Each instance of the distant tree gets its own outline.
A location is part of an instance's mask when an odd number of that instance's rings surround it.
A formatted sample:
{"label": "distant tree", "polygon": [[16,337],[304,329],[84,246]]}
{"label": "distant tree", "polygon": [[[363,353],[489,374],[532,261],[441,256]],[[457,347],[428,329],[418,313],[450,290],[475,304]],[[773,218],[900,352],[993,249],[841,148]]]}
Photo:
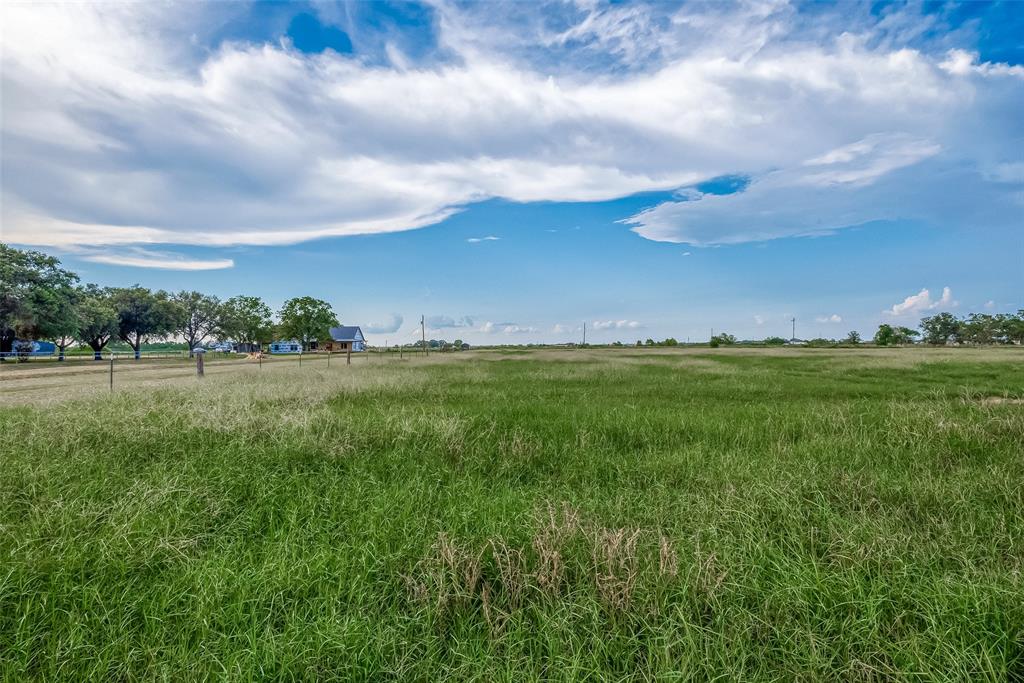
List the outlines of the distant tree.
{"label": "distant tree", "polygon": [[78,327],[77,334],[78,339],[89,346],[94,352],[94,360],[102,360],[102,350],[118,330],[118,319],[117,312],[110,300],[108,292],[96,286],[91,284],[81,288],[77,308]]}
{"label": "distant tree", "polygon": [[769,337],[764,340],[764,344],[770,346],[780,346],[785,344],[786,340],[783,338],[776,336],[772,336],[774,337]]}
{"label": "distant tree", "polygon": [[297,339],[302,343],[303,349],[308,349],[311,341],[326,340],[329,336],[330,327],[339,325],[337,318],[328,302],[307,296],[290,299],[284,303],[279,313],[281,327],[284,336]]}
{"label": "distant tree", "polygon": [[202,343],[212,335],[216,334],[221,330],[224,311],[220,301],[217,297],[194,291],[182,291],[172,295],[172,301],[178,308],[178,317],[176,331],[184,340],[188,347],[190,357],[192,357],[194,348]]}
{"label": "distant tree", "polygon": [[0,355],[12,352],[15,338],[38,339],[49,336],[64,327],[68,319],[68,300],[73,294],[73,288],[78,279],[77,275],[60,267],[60,260],[37,251],[24,251],[0,243]]}
{"label": "distant tree", "polygon": [[828,347],[835,346],[836,342],[833,340],[825,338],[815,338],[808,341],[807,345],[811,347]]}
{"label": "distant tree", "polygon": [[674,338],[670,337],[664,340],[660,345],[669,347],[673,347],[678,345],[678,341]]}
{"label": "distant tree", "polygon": [[643,342],[641,340],[637,340],[635,346],[637,347],[641,347],[643,346]]}
{"label": "distant tree", "polygon": [[81,288],[68,288],[64,296],[59,299],[56,305],[48,310],[40,320],[39,325],[40,336],[53,342],[58,352],[58,361],[64,361],[67,348],[77,340],[80,314],[79,308],[82,292]]}
{"label": "distant tree", "polygon": [[1001,314],[999,317],[999,333],[1004,342],[1010,344],[1024,344],[1024,309],[1020,309],[1016,314]]}
{"label": "distant tree", "polygon": [[713,342],[717,338],[719,345],[733,345],[737,343],[737,338],[733,335],[724,332],[711,338]]}
{"label": "distant tree", "polygon": [[653,346],[655,345],[655,341],[651,338],[648,338],[645,343],[648,346]]}
{"label": "distant tree", "polygon": [[878,329],[874,336],[873,342],[879,346],[889,346],[897,343],[897,339],[896,330],[889,324],[884,323],[879,325]]}
{"label": "distant tree", "polygon": [[127,288],[111,288],[109,292],[110,300],[118,314],[118,327],[117,336],[133,349],[135,359],[139,360],[141,353],[141,345],[150,339],[163,337],[173,332],[178,322],[179,310],[169,299],[167,293],[162,291],[154,292],[146,288],[137,285]]}
{"label": "distant tree", "polygon": [[896,343],[902,345],[914,343],[917,336],[919,336],[919,332],[911,328],[900,326],[895,331]]}
{"label": "distant tree", "polygon": [[962,323],[959,319],[949,312],[943,312],[932,316],[923,318],[920,323],[920,328],[923,334],[923,342],[933,345],[944,345],[952,341],[959,341]]}
{"label": "distant tree", "polygon": [[261,344],[268,341],[272,338],[273,329],[272,310],[260,297],[239,295],[231,298],[224,302],[221,311],[221,333],[229,337],[234,341],[247,344]]}
{"label": "distant tree", "polygon": [[1002,341],[1001,327],[999,316],[987,314],[971,313],[966,320],[960,322],[959,337],[961,341],[973,344],[986,345]]}
{"label": "distant tree", "polygon": [[861,342],[861,337],[858,331],[850,331],[842,342],[846,344],[853,345],[859,345]]}

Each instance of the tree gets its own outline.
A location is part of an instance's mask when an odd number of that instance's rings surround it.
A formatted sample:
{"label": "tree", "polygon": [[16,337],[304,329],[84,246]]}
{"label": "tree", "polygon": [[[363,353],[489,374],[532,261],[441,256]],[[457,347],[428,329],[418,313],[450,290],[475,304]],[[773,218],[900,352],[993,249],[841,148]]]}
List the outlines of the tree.
{"label": "tree", "polygon": [[66,293],[53,308],[49,309],[42,317],[39,322],[39,333],[41,337],[52,341],[58,351],[58,361],[64,361],[66,349],[78,339],[79,317],[79,306],[82,294],[81,288],[69,288]]}
{"label": "tree", "polygon": [[273,327],[272,312],[268,305],[260,297],[248,296],[236,296],[227,300],[222,307],[222,319],[221,332],[238,342],[250,344],[269,341]]}
{"label": "tree", "polygon": [[117,312],[110,300],[107,292],[94,285],[90,284],[80,289],[77,308],[77,317],[78,321],[77,338],[92,348],[94,352],[94,360],[98,361],[102,360],[102,351],[113,335],[117,334],[118,326],[118,317]]}
{"label": "tree", "polygon": [[895,342],[900,345],[909,344],[914,344],[916,336],[919,336],[919,332],[911,328],[900,326],[895,329]]}
{"label": "tree", "polygon": [[764,340],[764,344],[768,346],[780,346],[785,344],[786,340],[782,338],[777,336],[772,336],[774,337],[769,337]]}
{"label": "tree", "polygon": [[923,333],[923,342],[934,345],[945,345],[951,341],[959,341],[962,324],[960,320],[950,313],[943,312],[932,316],[923,318],[920,323],[920,327]]}
{"label": "tree", "polygon": [[961,322],[959,333],[961,341],[977,344],[991,344],[1003,341],[1001,316],[995,315],[971,313],[966,320]]}
{"label": "tree", "polygon": [[999,324],[1000,334],[1006,343],[1011,344],[1024,344],[1024,309],[1020,309],[1016,315],[1010,314],[1001,314],[999,317]]}
{"label": "tree", "polygon": [[308,349],[309,342],[319,340],[326,340],[329,336],[329,328],[340,324],[329,303],[309,296],[288,299],[279,313],[283,335],[300,340],[304,349]]}
{"label": "tree", "polygon": [[176,331],[187,343],[190,357],[192,357],[194,348],[202,343],[210,336],[220,331],[222,323],[223,313],[221,302],[217,297],[200,293],[196,291],[182,291],[172,296],[172,300],[179,309],[179,319]]}
{"label": "tree", "polygon": [[843,343],[851,345],[859,345],[861,342],[861,338],[860,334],[856,331],[850,331],[846,337],[842,342]]}
{"label": "tree", "polygon": [[74,285],[78,279],[77,275],[60,267],[60,260],[37,251],[21,251],[0,242],[0,355],[12,352],[15,338],[38,339],[64,329],[68,314],[68,300],[72,295]]}
{"label": "tree", "polygon": [[722,345],[732,345],[737,343],[737,338],[733,335],[724,332],[711,338],[713,343],[716,339],[718,343],[713,346]]}
{"label": "tree", "polygon": [[177,326],[180,311],[169,299],[165,291],[154,292],[137,285],[128,288],[113,288],[109,290],[111,302],[117,312],[118,318],[117,336],[133,348],[135,360],[139,360],[141,353],[141,345],[153,337],[163,337],[173,332]]}
{"label": "tree", "polygon": [[891,325],[883,323],[879,325],[878,329],[874,336],[873,342],[879,346],[888,346],[894,344],[896,339],[896,334],[895,330]]}

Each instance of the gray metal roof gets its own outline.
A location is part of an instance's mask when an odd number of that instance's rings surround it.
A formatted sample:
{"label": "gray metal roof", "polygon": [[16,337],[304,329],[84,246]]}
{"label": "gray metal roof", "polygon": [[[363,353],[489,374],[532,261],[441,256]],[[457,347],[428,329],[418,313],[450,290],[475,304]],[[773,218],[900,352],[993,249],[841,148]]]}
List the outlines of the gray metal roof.
{"label": "gray metal roof", "polygon": [[341,326],[329,328],[330,336],[333,341],[362,341],[365,339],[359,326]]}

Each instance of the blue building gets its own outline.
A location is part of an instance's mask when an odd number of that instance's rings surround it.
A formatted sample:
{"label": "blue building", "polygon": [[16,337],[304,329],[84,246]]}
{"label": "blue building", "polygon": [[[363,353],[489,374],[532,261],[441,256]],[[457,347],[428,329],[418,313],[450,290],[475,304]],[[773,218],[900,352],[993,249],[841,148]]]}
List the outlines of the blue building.
{"label": "blue building", "polygon": [[48,341],[26,340],[14,339],[12,346],[11,355],[37,357],[52,356],[56,351],[56,347],[54,343]]}
{"label": "blue building", "polygon": [[270,344],[270,354],[299,354],[302,350],[302,344],[296,340],[286,340],[284,341],[275,341]]}

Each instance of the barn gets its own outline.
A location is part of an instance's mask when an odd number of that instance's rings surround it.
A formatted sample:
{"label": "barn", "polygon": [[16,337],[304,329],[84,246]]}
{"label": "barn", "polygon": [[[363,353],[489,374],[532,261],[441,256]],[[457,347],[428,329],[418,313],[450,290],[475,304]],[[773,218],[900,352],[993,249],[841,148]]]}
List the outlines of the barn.
{"label": "barn", "polygon": [[349,350],[356,352],[365,351],[365,338],[359,326],[340,326],[330,328],[330,339],[326,341],[318,343],[318,350],[326,352],[345,352]]}

